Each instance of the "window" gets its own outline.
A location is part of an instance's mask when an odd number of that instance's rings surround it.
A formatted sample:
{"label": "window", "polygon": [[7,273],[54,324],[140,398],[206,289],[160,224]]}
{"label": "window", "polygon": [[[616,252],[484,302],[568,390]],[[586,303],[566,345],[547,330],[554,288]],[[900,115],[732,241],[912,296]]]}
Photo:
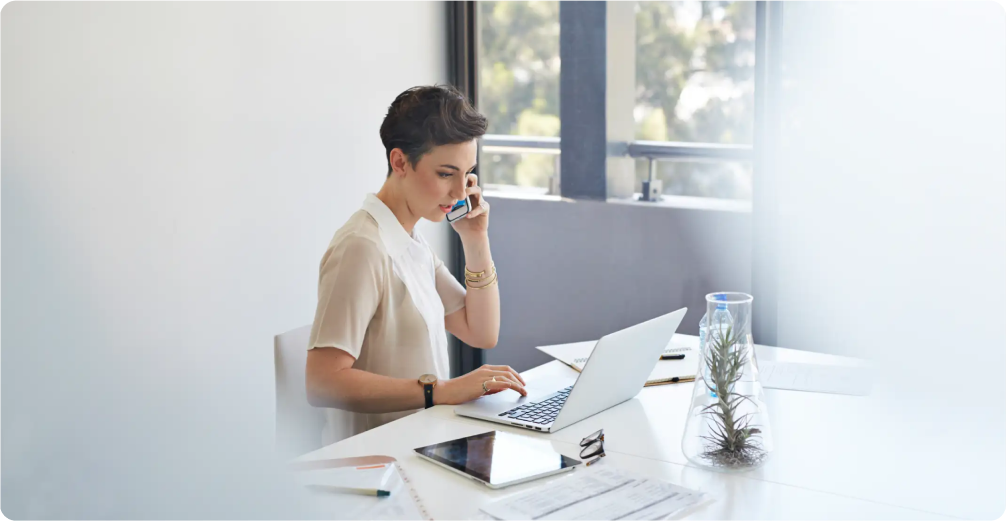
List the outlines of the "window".
{"label": "window", "polygon": [[[557,173],[558,139],[560,132],[559,105],[559,2],[486,1],[476,2],[478,41],[478,90],[479,109],[490,120],[487,135],[482,141],[480,183],[490,189],[504,187],[525,187],[533,192],[546,192]],[[505,138],[509,136],[522,136],[528,138],[526,143]],[[542,144],[541,138],[552,138]]]}
{"label": "window", "polygon": [[[577,129],[579,122],[568,122],[577,132],[601,132],[609,144],[609,156],[625,157],[618,174],[622,188],[634,185],[634,192],[641,193],[643,182],[652,178],[662,182],[662,194],[745,200],[751,200],[755,91],[756,3],[739,1],[645,1],[607,5],[607,17],[582,18],[607,39],[608,128]],[[478,108],[489,118],[489,129],[481,144],[480,181],[488,190],[558,194],[561,186],[561,99],[560,28],[560,9],[580,9],[571,3],[561,7],[560,2],[476,2]],[[590,173],[590,179],[610,174],[611,162]],[[613,94],[626,101],[618,106],[610,105]],[[626,60],[634,65],[634,73],[624,74]]]}
{"label": "window", "polygon": [[[635,7],[636,21],[636,103],[634,109],[635,139],[656,142],[680,142],[751,146],[754,123],[755,3],[722,1],[638,2]],[[651,159],[637,159],[636,164],[636,189],[649,177],[650,160],[656,161],[653,178],[662,181],[664,194],[751,200],[751,161],[695,161],[669,159],[654,155]]]}
{"label": "window", "polygon": [[636,7],[636,102],[634,113],[637,140],[670,141],[750,145],[752,141],[754,114],[754,40],[755,4],[751,2],[637,2]]}
{"label": "window", "polygon": [[[750,161],[692,161],[658,160],[654,178],[662,182],[663,194],[749,201],[752,196],[752,166]],[[649,177],[650,159],[638,158],[635,162],[635,186],[640,187]]]}

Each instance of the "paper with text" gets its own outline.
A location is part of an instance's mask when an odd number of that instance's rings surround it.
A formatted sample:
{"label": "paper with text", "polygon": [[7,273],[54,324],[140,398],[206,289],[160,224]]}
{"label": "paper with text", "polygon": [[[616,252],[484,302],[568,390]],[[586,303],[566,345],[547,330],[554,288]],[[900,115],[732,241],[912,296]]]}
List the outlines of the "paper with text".
{"label": "paper with text", "polygon": [[637,476],[609,467],[600,469],[578,470],[572,475],[531,490],[491,503],[482,508],[482,513],[500,520],[536,519],[553,520],[603,519],[666,519],[707,499],[703,493],[658,480]]}

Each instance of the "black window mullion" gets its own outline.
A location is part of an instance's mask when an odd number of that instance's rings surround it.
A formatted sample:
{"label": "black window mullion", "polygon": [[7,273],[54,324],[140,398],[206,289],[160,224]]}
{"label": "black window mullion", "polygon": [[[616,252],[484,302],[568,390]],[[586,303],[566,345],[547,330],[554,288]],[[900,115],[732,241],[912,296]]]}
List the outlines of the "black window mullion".
{"label": "black window mullion", "polygon": [[[467,96],[473,106],[478,107],[477,86],[477,50],[476,6],[474,1],[447,1],[448,33],[448,53],[449,81],[461,92]],[[483,365],[484,361],[483,351],[467,345],[459,339],[455,339],[450,348],[451,376],[455,377],[469,372]],[[461,240],[457,234],[450,233],[450,250],[451,259],[448,264],[457,280],[464,284],[465,257]],[[477,164],[481,162],[477,157]]]}
{"label": "black window mullion", "polygon": [[577,199],[605,200],[607,196],[606,177],[607,134],[606,129],[606,2],[563,1],[559,7],[561,72],[560,77],[560,128],[561,138],[560,183],[562,196]]}

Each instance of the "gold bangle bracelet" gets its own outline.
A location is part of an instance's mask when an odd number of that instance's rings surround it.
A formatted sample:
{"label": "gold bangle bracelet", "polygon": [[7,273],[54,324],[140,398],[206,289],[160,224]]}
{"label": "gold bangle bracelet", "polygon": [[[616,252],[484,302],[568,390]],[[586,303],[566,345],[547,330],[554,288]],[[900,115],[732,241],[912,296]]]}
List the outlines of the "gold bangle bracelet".
{"label": "gold bangle bracelet", "polygon": [[492,279],[496,277],[496,273],[495,269],[493,269],[490,276],[486,278],[475,279],[475,278],[466,277],[466,283],[480,283],[487,282]]}
{"label": "gold bangle bracelet", "polygon": [[473,290],[479,290],[488,288],[497,284],[497,279],[494,279],[491,283],[484,286],[480,286],[476,287],[469,286],[468,289]]}
{"label": "gold bangle bracelet", "polygon": [[480,277],[473,277],[466,273],[465,280],[470,283],[478,283],[485,282],[489,280],[496,275],[496,271],[494,267],[490,271],[488,276]]}
{"label": "gold bangle bracelet", "polygon": [[494,273],[494,274],[490,281],[486,284],[482,286],[475,286],[465,285],[470,289],[478,290],[480,289],[484,289],[497,284],[498,280],[498,276]]}
{"label": "gold bangle bracelet", "polygon": [[474,272],[470,271],[466,266],[465,269],[465,275],[466,279],[472,278],[477,280],[487,278],[486,275],[487,271],[495,272],[495,268],[494,263],[488,269],[480,272]]}

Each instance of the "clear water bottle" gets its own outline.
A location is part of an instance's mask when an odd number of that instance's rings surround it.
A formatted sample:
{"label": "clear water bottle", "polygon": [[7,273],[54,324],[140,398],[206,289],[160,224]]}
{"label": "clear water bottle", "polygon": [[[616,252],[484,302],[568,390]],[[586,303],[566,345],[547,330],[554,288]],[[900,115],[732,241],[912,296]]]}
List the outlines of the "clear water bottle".
{"label": "clear water bottle", "polygon": [[[715,300],[724,302],[717,305],[711,320],[707,312],[701,319],[699,325],[699,353],[703,360],[706,355],[706,345],[708,328],[710,323],[717,324],[730,324],[732,318],[726,304],[726,294],[714,294]],[[709,381],[708,366],[705,364],[699,364],[706,367],[705,381]],[[710,397],[716,398],[715,392],[709,391]]]}

